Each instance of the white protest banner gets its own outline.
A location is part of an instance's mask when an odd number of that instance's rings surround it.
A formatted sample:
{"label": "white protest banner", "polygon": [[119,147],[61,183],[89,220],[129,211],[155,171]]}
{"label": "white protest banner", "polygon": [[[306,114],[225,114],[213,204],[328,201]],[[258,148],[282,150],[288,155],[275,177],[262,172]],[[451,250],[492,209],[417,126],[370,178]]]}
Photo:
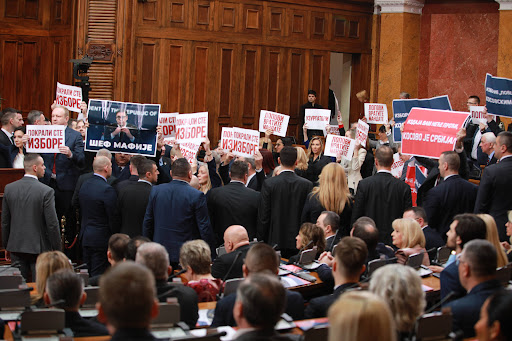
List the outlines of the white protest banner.
{"label": "white protest banner", "polygon": [[391,172],[394,177],[396,178],[400,178],[403,170],[404,165],[404,161],[401,159],[399,154],[397,153],[396,152],[393,156],[393,163],[391,168]]}
{"label": "white protest banner", "polygon": [[340,134],[338,125],[329,125],[327,132],[327,134],[330,134],[339,136]]}
{"label": "white protest banner", "polygon": [[26,125],[26,134],[30,137],[27,143],[26,151],[30,153],[59,153],[59,146],[65,146],[65,126],[61,125]]}
{"label": "white protest banner", "polygon": [[181,114],[176,117],[176,140],[180,143],[186,142],[192,140],[203,140],[208,137],[208,112],[198,112],[200,113],[186,114]]}
{"label": "white protest banner", "polygon": [[255,130],[252,130],[234,127],[235,128],[231,128],[223,127],[221,135],[221,145],[222,149],[227,150],[231,150],[234,155],[246,157],[253,157],[259,149],[259,132]]}
{"label": "white protest banner", "polygon": [[325,131],[326,125],[329,125],[330,119],[331,111],[327,109],[305,109],[305,114],[304,123],[307,123],[308,129],[319,130]]}
{"label": "white protest banner", "polygon": [[470,106],[470,109],[472,121],[474,124],[485,123],[487,122],[487,120],[484,113],[485,111],[485,106]]}
{"label": "white protest banner", "polygon": [[56,103],[63,106],[67,108],[71,111],[81,113],[80,105],[82,101],[82,89],[79,87],[71,86],[62,84],[57,82],[56,95]]}
{"label": "white protest banner", "polygon": [[367,140],[369,129],[369,125],[363,121],[362,120],[358,120],[357,131],[356,137],[356,141],[359,141],[360,145],[364,147],[366,147]]}
{"label": "white protest banner", "polygon": [[162,127],[162,134],[164,139],[164,143],[168,144],[172,144],[176,139],[176,118],[180,113],[160,113],[158,125]]}
{"label": "white protest banner", "polygon": [[193,160],[196,159],[196,155],[200,145],[201,145],[202,140],[197,139],[195,140],[190,140],[180,144],[180,150],[182,154],[183,157],[191,164],[193,164]]}
{"label": "white protest banner", "polygon": [[367,119],[367,123],[376,124],[387,124],[389,119],[388,116],[387,106],[384,104],[370,103],[364,103],[365,116]]}
{"label": "white protest banner", "polygon": [[290,117],[282,114],[264,110],[260,111],[259,131],[264,132],[269,129],[273,130],[273,134],[278,136],[285,137],[286,135],[288,125]]}
{"label": "white protest banner", "polygon": [[329,156],[336,157],[340,152],[342,157],[349,161],[352,159],[354,149],[355,145],[355,140],[343,136],[327,135],[325,148],[324,155]]}

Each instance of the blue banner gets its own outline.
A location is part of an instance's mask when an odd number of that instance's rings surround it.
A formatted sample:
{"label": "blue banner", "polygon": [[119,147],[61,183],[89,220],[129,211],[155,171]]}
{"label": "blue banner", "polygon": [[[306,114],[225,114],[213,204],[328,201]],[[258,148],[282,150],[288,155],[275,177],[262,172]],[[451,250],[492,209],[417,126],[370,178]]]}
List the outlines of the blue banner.
{"label": "blue banner", "polygon": [[160,110],[160,104],[142,104],[90,99],[89,102],[87,115],[89,124],[86,135],[85,148],[86,151],[97,151],[100,149],[105,148],[113,152],[142,155],[147,156],[156,156],[156,150],[157,128]]}
{"label": "blue banner", "polygon": [[486,78],[485,86],[486,92],[486,105],[488,113],[500,116],[512,117],[512,81],[511,79],[495,77],[487,73]]}
{"label": "blue banner", "polygon": [[393,137],[395,142],[401,142],[401,133],[400,128],[407,118],[411,109],[415,107],[431,109],[448,110],[452,110],[451,104],[447,95],[425,99],[401,99],[393,100],[393,111],[394,119],[395,123],[393,131]]}

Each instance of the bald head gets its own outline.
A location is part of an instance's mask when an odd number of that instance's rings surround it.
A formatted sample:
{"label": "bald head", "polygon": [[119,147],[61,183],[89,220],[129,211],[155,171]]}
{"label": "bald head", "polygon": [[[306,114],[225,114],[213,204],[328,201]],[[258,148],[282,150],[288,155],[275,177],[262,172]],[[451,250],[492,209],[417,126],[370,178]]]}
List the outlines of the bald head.
{"label": "bald head", "polygon": [[233,225],[228,227],[224,233],[224,242],[226,250],[228,253],[233,251],[242,246],[249,244],[249,237],[247,231],[243,226],[239,225]]}
{"label": "bald head", "polygon": [[112,170],[111,164],[111,160],[104,156],[96,156],[93,163],[93,169],[94,173],[100,174],[106,178],[110,177]]}

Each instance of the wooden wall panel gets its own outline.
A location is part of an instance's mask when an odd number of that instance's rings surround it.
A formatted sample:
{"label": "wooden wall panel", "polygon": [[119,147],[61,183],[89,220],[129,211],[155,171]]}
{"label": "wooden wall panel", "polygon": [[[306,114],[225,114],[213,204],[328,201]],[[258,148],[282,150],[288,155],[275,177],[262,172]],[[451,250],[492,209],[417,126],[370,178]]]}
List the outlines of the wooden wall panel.
{"label": "wooden wall panel", "polygon": [[262,56],[261,47],[245,45],[242,48],[240,74],[240,86],[241,90],[240,101],[240,109],[242,116],[242,125],[245,127],[255,127],[256,124],[259,117],[259,112],[261,108],[259,104],[260,94],[261,70],[261,60]]}

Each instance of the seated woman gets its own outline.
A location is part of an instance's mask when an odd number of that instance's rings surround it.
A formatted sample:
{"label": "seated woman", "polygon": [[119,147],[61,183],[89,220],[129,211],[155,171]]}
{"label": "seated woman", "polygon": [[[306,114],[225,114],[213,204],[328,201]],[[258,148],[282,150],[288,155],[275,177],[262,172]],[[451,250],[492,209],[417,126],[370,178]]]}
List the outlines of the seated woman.
{"label": "seated woman", "polygon": [[391,234],[393,240],[393,244],[400,249],[396,251],[397,262],[401,264],[405,264],[409,256],[424,251],[423,265],[428,266],[430,265],[428,254],[426,251],[425,246],[426,240],[419,223],[412,219],[406,219],[397,219],[393,221],[392,226],[394,230]]}
{"label": "seated woman", "polygon": [[330,326],[328,332],[330,341],[341,340],[361,340],[384,341],[395,341],[396,337],[392,315],[385,301],[376,295],[366,291],[351,291],[342,295],[329,309],[328,318]]}
{"label": "seated woman", "polygon": [[324,232],[322,228],[314,224],[310,223],[303,223],[300,229],[299,233],[296,237],[296,247],[299,251],[298,255],[290,256],[289,263],[293,264],[299,261],[301,252],[307,250],[313,249],[313,247],[317,246],[316,260],[325,249],[325,237]]}
{"label": "seated woman", "polygon": [[476,339],[481,340],[497,341],[504,340],[512,340],[512,325],[510,325],[510,318],[512,315],[512,291],[504,290],[496,293],[487,299],[482,306],[479,320],[474,327],[476,335]]}
{"label": "seated woman", "polygon": [[397,264],[390,264],[376,270],[372,275],[370,281],[369,290],[378,296],[386,302],[390,308],[398,335],[398,340],[402,340],[408,337],[414,326],[418,317],[421,316],[426,305],[425,294],[422,288],[422,282],[415,270],[410,267]]}
{"label": "seated woman", "polygon": [[207,243],[202,240],[193,240],[183,244],[180,250],[180,264],[185,271],[184,275],[188,281],[186,285],[195,290],[198,296],[198,302],[205,302],[216,301],[223,284],[221,279],[214,278],[211,274],[211,250]]}
{"label": "seated woman", "polygon": [[509,263],[507,256],[502,245],[499,240],[498,232],[495,220],[491,215],[487,214],[478,214],[478,217],[482,219],[486,226],[486,240],[493,244],[497,252],[497,267],[499,268],[505,266]]}
{"label": "seated woman", "polygon": [[45,304],[43,297],[46,289],[46,282],[49,276],[61,269],[68,269],[73,270],[71,262],[65,254],[59,251],[48,251],[40,254],[37,258],[35,267],[36,269],[36,287],[37,291],[36,295],[32,296],[32,303],[37,306],[40,307],[44,306]]}

